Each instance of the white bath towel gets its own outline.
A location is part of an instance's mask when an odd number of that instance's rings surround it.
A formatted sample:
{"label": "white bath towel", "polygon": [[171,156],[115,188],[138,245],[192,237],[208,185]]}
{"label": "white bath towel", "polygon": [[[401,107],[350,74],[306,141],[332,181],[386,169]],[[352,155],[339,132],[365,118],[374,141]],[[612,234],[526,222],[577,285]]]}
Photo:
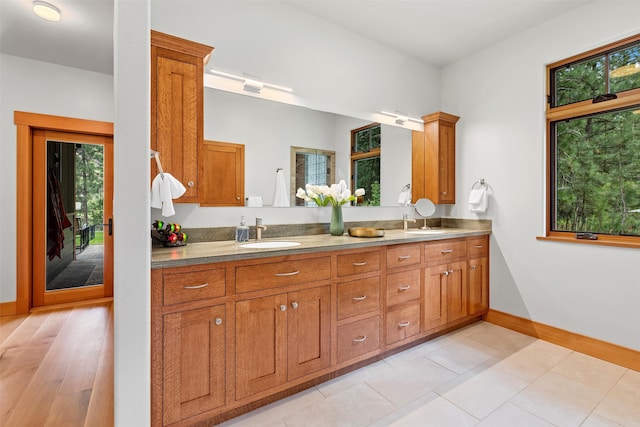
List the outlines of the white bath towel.
{"label": "white bath towel", "polygon": [[482,187],[482,188],[473,189],[470,191],[468,203],[469,203],[469,210],[472,212],[476,212],[481,213],[486,211],[488,206],[488,197],[486,188]]}
{"label": "white bath towel", "polygon": [[276,176],[276,182],[274,195],[273,206],[276,207],[289,207],[290,205],[289,195],[287,189],[285,177],[283,169],[278,169]]}
{"label": "white bath towel", "polygon": [[162,174],[158,174],[153,180],[151,188],[151,207],[154,208],[162,209],[162,216],[166,217],[173,216],[175,213],[172,200],[181,197],[186,191],[186,189],[180,181],[167,172]]}

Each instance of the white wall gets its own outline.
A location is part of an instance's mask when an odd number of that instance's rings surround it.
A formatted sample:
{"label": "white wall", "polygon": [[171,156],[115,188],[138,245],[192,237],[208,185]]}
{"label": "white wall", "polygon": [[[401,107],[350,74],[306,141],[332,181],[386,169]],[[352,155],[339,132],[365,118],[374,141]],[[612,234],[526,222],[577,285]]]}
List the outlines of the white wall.
{"label": "white wall", "polygon": [[[7,55],[0,54],[0,142],[2,157],[2,166],[0,170],[0,198],[3,202],[3,206],[0,210],[0,224],[16,224],[16,127],[14,123],[14,111],[20,111],[112,122],[114,118],[113,85],[113,76]],[[16,301],[16,255],[12,245],[3,245],[0,258],[0,302]]]}
{"label": "white wall", "polygon": [[[491,252],[491,308],[640,351],[640,312],[637,307],[640,300],[640,250],[567,244],[535,240],[545,233],[545,66],[549,63],[640,32],[640,4],[636,1],[607,1],[594,2],[447,67],[443,71],[442,109],[461,116],[457,129],[457,204],[446,212],[451,217],[488,218],[494,220]],[[488,213],[477,216],[467,211],[465,200],[473,183],[484,177],[493,190]]]}

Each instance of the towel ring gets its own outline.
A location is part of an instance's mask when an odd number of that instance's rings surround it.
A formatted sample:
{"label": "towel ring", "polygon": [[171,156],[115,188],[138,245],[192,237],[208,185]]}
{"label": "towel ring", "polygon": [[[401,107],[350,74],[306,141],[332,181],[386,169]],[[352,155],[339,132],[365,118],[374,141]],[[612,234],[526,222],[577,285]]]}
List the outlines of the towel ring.
{"label": "towel ring", "polygon": [[484,178],[483,178],[478,181],[477,181],[472,185],[472,189],[476,189],[476,186],[481,187],[485,186],[488,190],[488,185],[485,180]]}

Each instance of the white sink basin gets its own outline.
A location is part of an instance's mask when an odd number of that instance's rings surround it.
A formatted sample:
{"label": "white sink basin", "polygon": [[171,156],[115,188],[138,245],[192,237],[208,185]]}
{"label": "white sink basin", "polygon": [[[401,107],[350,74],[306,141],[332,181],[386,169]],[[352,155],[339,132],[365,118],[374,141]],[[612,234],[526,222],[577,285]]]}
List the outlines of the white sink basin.
{"label": "white sink basin", "polygon": [[266,241],[264,242],[258,242],[248,243],[240,245],[241,248],[256,249],[284,248],[297,246],[301,244],[299,242],[285,241]]}
{"label": "white sink basin", "polygon": [[447,231],[441,230],[410,230],[405,232],[405,233],[410,234],[431,235],[436,234],[442,234],[446,232]]}

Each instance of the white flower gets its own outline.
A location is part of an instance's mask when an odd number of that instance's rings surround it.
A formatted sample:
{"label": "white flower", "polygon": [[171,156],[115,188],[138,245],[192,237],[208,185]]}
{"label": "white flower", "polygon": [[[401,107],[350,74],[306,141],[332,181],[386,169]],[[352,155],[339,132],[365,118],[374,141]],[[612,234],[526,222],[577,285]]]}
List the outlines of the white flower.
{"label": "white flower", "polygon": [[[336,206],[340,206],[356,199],[352,194],[345,181],[343,179],[338,183],[330,186],[324,185],[320,185],[306,184],[304,189],[299,187],[295,196],[306,201],[313,201],[319,206],[325,206],[329,204]],[[365,190],[361,188],[356,190],[356,196],[361,196],[365,194]]]}

